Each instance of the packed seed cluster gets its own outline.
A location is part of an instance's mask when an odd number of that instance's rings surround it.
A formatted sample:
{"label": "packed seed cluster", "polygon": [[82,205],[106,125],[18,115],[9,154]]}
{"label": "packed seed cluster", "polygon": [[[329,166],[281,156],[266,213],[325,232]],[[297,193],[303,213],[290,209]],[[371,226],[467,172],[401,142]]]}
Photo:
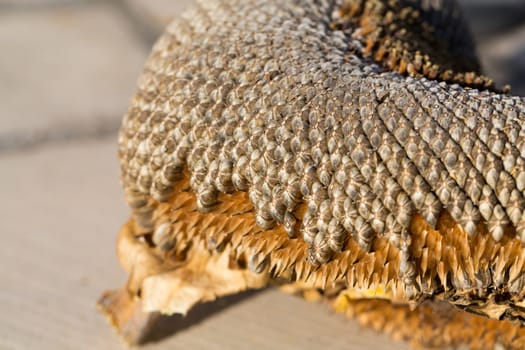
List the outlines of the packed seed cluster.
{"label": "packed seed cluster", "polygon": [[200,7],[174,22],[156,44],[139,83],[139,89],[124,120],[119,142],[124,187],[139,223],[147,227],[152,212],[150,196],[158,201],[166,201],[173,193],[173,185],[187,173],[201,211],[212,211],[220,193],[247,192],[254,208],[257,223],[263,230],[282,224],[291,237],[300,236],[308,243],[310,261],[324,264],[352,237],[362,249],[368,250],[377,234],[385,237],[404,254],[400,270],[409,282],[414,273],[409,254],[410,237],[408,228],[416,210],[430,225],[435,225],[444,209],[473,237],[485,223],[494,240],[500,240],[506,231],[525,242],[525,99],[475,90],[423,78],[406,77],[383,68],[364,56],[360,43],[352,40],[353,26],[339,28],[332,25],[343,2],[328,0],[227,0],[223,1],[202,1]]}

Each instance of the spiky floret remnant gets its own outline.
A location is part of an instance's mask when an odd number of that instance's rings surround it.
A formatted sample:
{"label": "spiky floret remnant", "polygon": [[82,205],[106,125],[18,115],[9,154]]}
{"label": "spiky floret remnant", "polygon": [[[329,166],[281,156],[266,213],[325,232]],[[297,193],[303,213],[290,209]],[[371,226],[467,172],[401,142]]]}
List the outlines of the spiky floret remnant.
{"label": "spiky floret remnant", "polygon": [[[433,8],[432,2],[407,0],[346,0],[340,11],[340,17],[333,25],[342,29],[349,25],[359,29],[353,32],[353,38],[363,44],[363,55],[372,58],[390,70],[416,77],[424,77],[481,89],[496,89],[493,80],[480,74],[480,66],[475,53],[474,45],[469,36],[464,34],[468,29],[462,18],[458,7],[454,1],[446,1],[437,8]],[[508,91],[510,87],[506,86],[501,90]]]}
{"label": "spiky floret remnant", "polygon": [[[380,297],[396,303],[415,306],[426,300],[441,301],[493,319],[522,320],[524,271],[525,209],[525,104],[524,99],[435,80],[432,71],[416,71],[413,77],[390,71],[368,56],[376,47],[365,48],[359,38],[366,34],[363,18],[388,15],[384,10],[368,13],[367,4],[401,4],[369,0],[351,17],[353,1],[255,1],[227,0],[206,2],[171,25],[155,45],[122,126],[119,142],[123,186],[133,215],[119,237],[119,259],[130,276],[125,293],[107,294],[100,305],[120,329],[132,324],[150,325],[131,311],[139,305],[149,312],[184,313],[197,303],[250,288],[258,288],[273,280],[324,290],[336,285],[359,296],[381,289]],[[432,18],[437,34],[456,38],[449,43],[466,43],[471,39],[462,30],[460,16],[448,16],[445,8],[428,9],[427,1],[411,1],[422,18]],[[470,83],[456,74],[477,66],[448,63],[435,77],[451,69],[460,83]],[[491,86],[478,72],[473,85]],[[442,34],[443,18],[454,24]],[[384,30],[379,44],[384,46]]]}

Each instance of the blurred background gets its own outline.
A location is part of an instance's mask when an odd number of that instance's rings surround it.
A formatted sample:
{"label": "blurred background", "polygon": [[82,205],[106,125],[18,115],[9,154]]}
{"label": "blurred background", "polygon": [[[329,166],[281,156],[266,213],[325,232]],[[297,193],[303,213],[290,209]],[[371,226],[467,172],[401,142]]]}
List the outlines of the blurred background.
{"label": "blurred background", "polygon": [[[116,151],[116,133],[144,61],[154,40],[169,20],[191,5],[191,0],[0,0],[0,199],[0,349],[118,349],[123,348],[104,320],[95,310],[95,303],[103,289],[120,287],[127,278],[116,263],[115,248],[116,233],[129,215],[120,190]],[[407,349],[408,345],[359,328],[356,323],[330,313],[324,305],[306,303],[292,297],[271,290],[206,306],[186,319],[172,318],[167,328],[175,328],[180,332],[160,343],[151,343],[145,348],[212,349],[278,348],[285,349],[359,349],[373,347],[380,349]],[[460,0],[478,45],[478,49],[486,74],[501,84],[511,84],[513,94],[525,96],[525,0]],[[167,332],[156,337],[160,340],[171,333]]]}

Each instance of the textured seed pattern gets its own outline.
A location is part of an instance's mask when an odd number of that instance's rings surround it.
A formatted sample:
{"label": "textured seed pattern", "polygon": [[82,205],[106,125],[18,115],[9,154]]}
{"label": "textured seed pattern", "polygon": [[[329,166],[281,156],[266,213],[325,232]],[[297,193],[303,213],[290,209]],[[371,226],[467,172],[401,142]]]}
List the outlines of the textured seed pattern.
{"label": "textured seed pattern", "polygon": [[[498,242],[506,231],[525,242],[525,101],[521,98],[466,88],[420,77],[407,77],[387,70],[365,55],[363,46],[352,38],[359,28],[351,25],[333,27],[343,2],[326,0],[254,1],[227,0],[223,1],[203,1],[198,8],[173,23],[155,45],[139,83],[139,89],[124,120],[119,142],[122,176],[128,199],[140,226],[152,227],[152,199],[162,202],[170,199],[175,185],[187,171],[199,211],[212,211],[220,193],[247,192],[254,209],[258,226],[265,230],[282,224],[290,237],[302,237],[307,244],[309,260],[315,264],[327,263],[351,237],[366,251],[370,250],[376,236],[384,237],[402,252],[401,271],[409,284],[414,274],[409,250],[410,238],[408,227],[416,211],[433,227],[444,209],[472,237],[476,235],[480,224],[485,224],[491,236]],[[264,261],[249,261],[255,270],[263,269]],[[168,249],[174,242],[158,241]],[[162,236],[163,227],[153,239]],[[304,214],[297,209],[304,205]]]}

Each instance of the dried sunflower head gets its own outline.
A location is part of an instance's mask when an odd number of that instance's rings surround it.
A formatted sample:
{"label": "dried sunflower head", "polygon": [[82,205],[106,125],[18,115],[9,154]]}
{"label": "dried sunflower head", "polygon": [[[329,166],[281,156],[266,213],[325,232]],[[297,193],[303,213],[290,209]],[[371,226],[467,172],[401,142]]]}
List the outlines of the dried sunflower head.
{"label": "dried sunflower head", "polygon": [[[480,75],[471,40],[453,1],[366,0],[256,1],[229,0],[204,2],[170,25],[154,47],[120,131],[119,148],[123,186],[133,215],[118,237],[118,256],[130,278],[123,291],[106,293],[98,304],[130,342],[139,342],[153,322],[155,312],[184,314],[196,304],[247,289],[264,287],[272,281],[309,298],[321,296],[340,310],[372,326],[425,345],[445,346],[465,344],[482,348],[497,344],[519,348],[524,341],[523,319],[525,174],[523,143],[524,99],[498,94],[491,80]],[[475,336],[482,326],[484,337]]]}

